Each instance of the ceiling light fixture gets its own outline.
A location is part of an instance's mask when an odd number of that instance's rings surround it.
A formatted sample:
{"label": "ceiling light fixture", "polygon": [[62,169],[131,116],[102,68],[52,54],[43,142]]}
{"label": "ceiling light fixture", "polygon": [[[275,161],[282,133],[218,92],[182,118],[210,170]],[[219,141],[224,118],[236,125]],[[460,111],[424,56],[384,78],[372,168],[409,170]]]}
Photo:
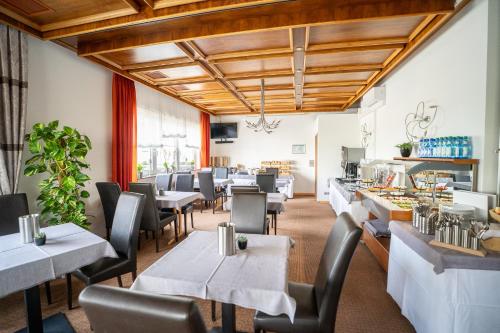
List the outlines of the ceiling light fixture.
{"label": "ceiling light fixture", "polygon": [[245,119],[246,127],[252,129],[256,132],[263,131],[269,134],[279,126],[280,120],[274,120],[269,124],[265,118],[264,104],[265,104],[264,84],[264,80],[261,78],[261,96],[260,117],[257,122],[251,122]]}

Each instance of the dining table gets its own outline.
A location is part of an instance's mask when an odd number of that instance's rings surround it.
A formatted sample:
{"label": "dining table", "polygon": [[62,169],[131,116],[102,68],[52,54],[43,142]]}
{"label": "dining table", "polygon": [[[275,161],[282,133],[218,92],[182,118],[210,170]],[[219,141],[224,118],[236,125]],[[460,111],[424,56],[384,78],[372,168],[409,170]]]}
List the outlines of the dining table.
{"label": "dining table", "polygon": [[39,285],[47,281],[53,280],[64,275],[96,261],[103,257],[117,257],[116,252],[108,241],[72,223],[58,225],[41,228],[41,232],[45,233],[47,239],[45,245],[37,246],[33,243],[22,243],[20,233],[11,234],[0,236],[0,298],[19,291],[24,290],[27,328],[19,332],[42,333],[45,329],[55,332],[74,332],[65,316],[60,313],[42,320]]}
{"label": "dining table", "polygon": [[[233,184],[233,180],[231,179],[219,178],[215,178],[213,179],[214,183],[214,187],[219,188],[219,187],[223,187],[230,184]],[[198,178],[195,178],[194,181],[194,188],[199,189],[200,187]]]}
{"label": "dining table", "polygon": [[287,315],[293,323],[296,307],[296,300],[288,294],[288,260],[290,245],[290,240],[288,236],[276,236],[247,234],[248,246],[245,250],[237,250],[236,254],[231,256],[221,256],[218,251],[218,234],[213,231],[195,231],[175,247],[139,275],[131,287],[134,290],[163,295],[171,295],[192,297],[207,300],[211,300],[222,303],[222,326],[219,330],[225,333],[236,333],[235,305],[260,311],[272,315]]}
{"label": "dining table", "polygon": [[170,191],[159,191],[156,196],[156,200],[159,208],[170,208],[174,210],[178,217],[178,228],[179,234],[181,234],[182,220],[182,207],[191,203],[195,201],[204,198],[200,192],[192,192]]}

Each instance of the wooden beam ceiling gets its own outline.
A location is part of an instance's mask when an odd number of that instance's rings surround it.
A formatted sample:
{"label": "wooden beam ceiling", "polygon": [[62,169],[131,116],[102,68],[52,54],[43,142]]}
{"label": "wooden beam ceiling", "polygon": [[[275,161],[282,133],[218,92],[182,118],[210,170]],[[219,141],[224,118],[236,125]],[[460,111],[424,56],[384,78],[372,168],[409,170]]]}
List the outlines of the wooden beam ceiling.
{"label": "wooden beam ceiling", "polygon": [[[52,0],[54,16],[24,16],[10,8],[0,7],[0,21],[41,38],[50,39],[88,59],[113,71],[212,114],[255,114],[260,108],[260,79],[265,79],[266,113],[337,112],[346,110],[469,2],[465,0],[455,9],[453,0],[210,0],[105,0],[110,8],[98,7],[98,0],[82,0],[73,4],[62,0]],[[77,14],[67,10],[71,5],[81,9]],[[95,1],[96,6],[87,6]]]}

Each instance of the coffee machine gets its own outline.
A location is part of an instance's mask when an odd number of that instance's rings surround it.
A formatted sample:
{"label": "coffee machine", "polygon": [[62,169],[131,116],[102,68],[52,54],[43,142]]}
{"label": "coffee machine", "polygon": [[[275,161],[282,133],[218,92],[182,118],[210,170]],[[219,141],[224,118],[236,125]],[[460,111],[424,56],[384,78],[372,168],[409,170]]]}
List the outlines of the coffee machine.
{"label": "coffee machine", "polygon": [[361,159],[365,158],[365,148],[353,148],[342,146],[341,149],[342,153],[342,157],[341,166],[343,170],[345,178],[354,179],[359,177],[358,169]]}

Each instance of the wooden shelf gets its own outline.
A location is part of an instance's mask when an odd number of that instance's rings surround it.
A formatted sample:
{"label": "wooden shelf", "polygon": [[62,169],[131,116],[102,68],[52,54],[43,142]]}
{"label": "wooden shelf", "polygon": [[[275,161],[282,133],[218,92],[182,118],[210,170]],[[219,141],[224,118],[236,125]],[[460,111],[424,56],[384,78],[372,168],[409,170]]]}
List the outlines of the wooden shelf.
{"label": "wooden shelf", "polygon": [[475,165],[479,163],[479,159],[464,159],[442,158],[428,158],[408,157],[395,157],[392,159],[397,160],[403,161],[424,162],[446,163],[448,163],[464,165]]}
{"label": "wooden shelf", "polygon": [[384,270],[387,272],[388,268],[389,255],[390,249],[390,238],[375,237],[374,235],[363,226],[363,231],[362,238],[365,244]]}

